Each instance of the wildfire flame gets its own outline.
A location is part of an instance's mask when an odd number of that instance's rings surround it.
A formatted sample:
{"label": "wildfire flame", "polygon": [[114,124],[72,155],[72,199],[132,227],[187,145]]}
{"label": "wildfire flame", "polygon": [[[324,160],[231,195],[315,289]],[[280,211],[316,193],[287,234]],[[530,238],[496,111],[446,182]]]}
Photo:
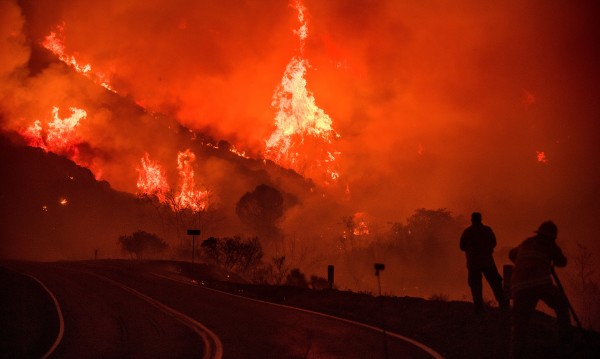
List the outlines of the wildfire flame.
{"label": "wildfire flame", "polygon": [[85,76],[109,90],[115,92],[111,87],[107,75],[99,72],[92,72],[92,68],[90,64],[80,65],[74,55],[68,55],[65,50],[64,39],[64,34],[65,22],[56,26],[54,31],[51,31],[49,35],[46,36],[41,44],[43,47],[50,51],[55,55],[63,62]]}
{"label": "wildfire flame", "polygon": [[[273,96],[272,105],[278,110],[275,119],[275,130],[266,142],[266,157],[280,165],[294,170],[299,173],[308,175],[317,174],[324,174],[326,184],[338,181],[339,175],[335,165],[339,152],[331,149],[333,140],[340,137],[333,129],[331,118],[320,108],[316,105],[314,95],[306,88],[307,82],[304,76],[309,66],[308,61],[302,57],[305,40],[308,35],[308,26],[304,14],[306,9],[300,1],[295,1],[293,6],[298,12],[299,28],[293,32],[300,38],[300,55],[292,58],[286,67],[283,77]],[[311,145],[319,150],[310,149]]]}
{"label": "wildfire flame", "polygon": [[366,235],[370,234],[366,218],[367,217],[367,213],[363,212],[356,212],[353,217],[352,220],[354,224],[353,233],[356,236]]}
{"label": "wildfire flame", "polygon": [[87,112],[82,109],[71,107],[71,116],[62,120],[59,116],[59,107],[53,107],[52,112],[53,121],[47,124],[47,129],[45,132],[41,121],[37,120],[30,126],[19,133],[26,141],[29,146],[41,148],[48,152],[49,151],[66,156],[75,162],[80,165],[87,165],[79,159],[79,150],[77,146],[79,144],[79,140],[76,129],[79,125],[81,120],[87,117]]}
{"label": "wildfire flame", "polygon": [[169,191],[169,187],[164,172],[159,163],[151,160],[147,151],[141,159],[141,167],[136,168],[138,175],[137,187],[142,193],[156,196],[162,204],[166,201],[166,196]]}
{"label": "wildfire flame", "polygon": [[[300,25],[293,33],[298,36],[300,42],[299,55],[292,57],[287,66],[281,81],[274,93],[271,105],[278,110],[275,119],[275,130],[266,142],[265,157],[283,166],[314,179],[324,179],[324,184],[337,182],[339,178],[336,161],[340,153],[333,148],[333,142],[340,136],[333,130],[331,118],[316,104],[314,96],[306,87],[307,82],[304,77],[310,65],[303,55],[305,41],[308,36],[308,26],[305,16],[306,9],[300,0],[295,0],[291,5],[297,12]],[[137,168],[138,174],[137,188],[142,193],[154,196],[162,203],[168,202],[172,209],[189,209],[193,211],[207,210],[209,191],[195,188],[193,165],[196,157],[189,149],[178,154],[177,163],[179,174],[179,191],[172,190],[167,183],[166,176],[159,163],[152,161],[146,152],[141,160],[141,166]],[[54,120],[45,127],[42,121],[35,121],[33,125],[20,132],[30,145],[65,155],[80,165],[89,167],[79,159],[78,140],[76,130],[80,120],[86,117],[87,113],[83,109],[71,108],[72,116],[60,120],[58,106],[52,110]],[[53,53],[61,61],[89,79],[116,93],[109,84],[109,76],[93,70],[89,63],[83,64],[76,57],[77,53],[67,53],[65,43],[65,23],[57,25],[44,39],[41,45]],[[228,150],[241,157],[247,158],[246,154],[232,146]]]}
{"label": "wildfire flame", "polygon": [[180,185],[180,190],[176,193],[171,191],[161,165],[157,162],[151,160],[147,152],[141,159],[141,167],[137,167],[138,175],[137,188],[143,194],[156,197],[160,203],[167,204],[175,211],[183,209],[188,209],[194,212],[201,212],[208,208],[209,190],[199,190],[195,188],[195,183],[193,165],[195,161],[195,154],[188,149],[178,153],[177,162],[177,168],[179,173]]}
{"label": "wildfire flame", "polygon": [[209,195],[208,191],[202,191],[195,189],[194,172],[192,165],[195,160],[195,155],[188,149],[183,152],[179,152],[177,160],[181,185],[180,191],[176,199],[177,202],[181,207],[190,209],[196,212],[202,211],[207,208],[208,196]]}

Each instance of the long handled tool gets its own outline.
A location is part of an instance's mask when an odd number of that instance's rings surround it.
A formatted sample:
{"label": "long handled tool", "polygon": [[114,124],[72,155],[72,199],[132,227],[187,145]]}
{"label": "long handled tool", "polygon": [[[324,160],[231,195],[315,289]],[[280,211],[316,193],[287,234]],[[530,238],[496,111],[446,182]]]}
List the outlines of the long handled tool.
{"label": "long handled tool", "polygon": [[584,337],[587,342],[588,338],[585,330],[582,325],[571,304],[562,285],[554,268],[552,265],[551,269],[551,273],[557,286],[562,293],[567,303],[569,310],[579,329],[583,334]]}

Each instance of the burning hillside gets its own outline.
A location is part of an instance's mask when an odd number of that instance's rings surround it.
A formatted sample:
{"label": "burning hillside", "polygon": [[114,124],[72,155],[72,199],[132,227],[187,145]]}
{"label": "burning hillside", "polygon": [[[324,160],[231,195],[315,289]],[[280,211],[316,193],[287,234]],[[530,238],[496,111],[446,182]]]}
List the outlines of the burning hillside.
{"label": "burning hillside", "polygon": [[[327,259],[342,260],[346,252],[392,238],[391,229],[420,208],[446,208],[458,218],[475,210],[483,212],[498,234],[500,246],[513,246],[549,217],[559,224],[562,240],[574,241],[600,229],[596,219],[600,213],[599,174],[593,163],[598,146],[598,39],[592,1],[556,5],[541,1],[487,5],[469,1],[416,3],[392,1],[222,1],[159,1],[8,0],[0,2],[0,127],[46,157],[58,155],[88,169],[97,181],[105,181],[115,190],[145,199],[162,210],[192,212],[206,235],[255,234],[235,211],[240,199],[264,184],[282,194],[284,211],[268,227],[276,227],[273,253],[290,253],[298,242],[305,247],[296,256],[317,266]],[[36,204],[35,214],[44,205],[50,211],[56,200]],[[15,221],[25,227],[29,213],[22,212]],[[449,264],[461,255],[448,247]],[[73,199],[62,195],[67,202],[59,208],[72,208]],[[45,182],[44,172],[36,172],[40,184]],[[405,241],[418,250],[423,244]],[[408,263],[414,258],[403,252]]]}

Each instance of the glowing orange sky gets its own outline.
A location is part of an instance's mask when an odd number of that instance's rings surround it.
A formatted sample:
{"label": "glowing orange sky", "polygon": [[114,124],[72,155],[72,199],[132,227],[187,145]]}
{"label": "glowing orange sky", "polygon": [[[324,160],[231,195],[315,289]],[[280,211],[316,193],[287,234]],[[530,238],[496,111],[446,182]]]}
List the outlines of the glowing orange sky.
{"label": "glowing orange sky", "polygon": [[[598,115],[599,41],[593,2],[507,1],[493,4],[479,1],[426,1],[422,2],[338,0],[334,1],[305,0],[310,33],[303,53],[311,65],[306,75],[308,89],[313,92],[317,105],[330,116],[339,135],[340,175],[350,184],[353,203],[361,210],[380,217],[401,219],[417,207],[446,207],[461,214],[479,209],[508,233],[525,235],[548,217],[568,227],[571,234],[577,234],[581,226],[597,225],[600,180],[595,157],[600,148]],[[21,69],[36,66],[28,62],[30,49],[40,43],[57,24],[65,23],[65,46],[83,62],[108,75],[118,92],[154,111],[173,117],[189,128],[227,140],[257,157],[264,152],[265,141],[274,130],[272,97],[290,59],[298,54],[297,21],[295,12],[286,1],[110,1],[92,2],[81,0],[43,1],[3,1],[0,73],[2,80],[0,102],[3,128],[12,128],[48,114],[52,106],[82,106],[88,113],[89,126],[81,133],[92,146],[118,155],[119,162],[106,159],[104,176],[117,189],[134,190],[136,164],[153,139],[125,118],[115,122],[110,108],[105,107],[103,91],[72,81],[73,76],[56,67],[27,75]],[[538,151],[544,151],[546,162],[538,162]],[[131,172],[124,173],[125,163]]]}

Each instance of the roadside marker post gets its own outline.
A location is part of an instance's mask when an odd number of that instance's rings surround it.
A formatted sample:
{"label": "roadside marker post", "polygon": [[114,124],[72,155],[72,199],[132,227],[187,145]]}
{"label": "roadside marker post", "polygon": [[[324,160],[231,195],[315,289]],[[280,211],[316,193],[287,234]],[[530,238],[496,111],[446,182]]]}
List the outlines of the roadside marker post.
{"label": "roadside marker post", "polygon": [[388,354],[387,337],[385,327],[385,320],[383,304],[383,300],[381,290],[380,272],[385,269],[385,265],[381,263],[375,263],[374,266],[375,272],[375,276],[377,277],[379,293],[380,312],[382,333],[383,334],[384,354],[386,359],[388,358]]}
{"label": "roadside marker post", "polygon": [[329,289],[333,289],[334,279],[334,265],[328,265],[328,277]]}
{"label": "roadside marker post", "polygon": [[188,229],[187,231],[187,235],[191,235],[192,237],[192,266],[194,263],[195,245],[195,237],[196,235],[200,235],[201,231],[198,229]]}

